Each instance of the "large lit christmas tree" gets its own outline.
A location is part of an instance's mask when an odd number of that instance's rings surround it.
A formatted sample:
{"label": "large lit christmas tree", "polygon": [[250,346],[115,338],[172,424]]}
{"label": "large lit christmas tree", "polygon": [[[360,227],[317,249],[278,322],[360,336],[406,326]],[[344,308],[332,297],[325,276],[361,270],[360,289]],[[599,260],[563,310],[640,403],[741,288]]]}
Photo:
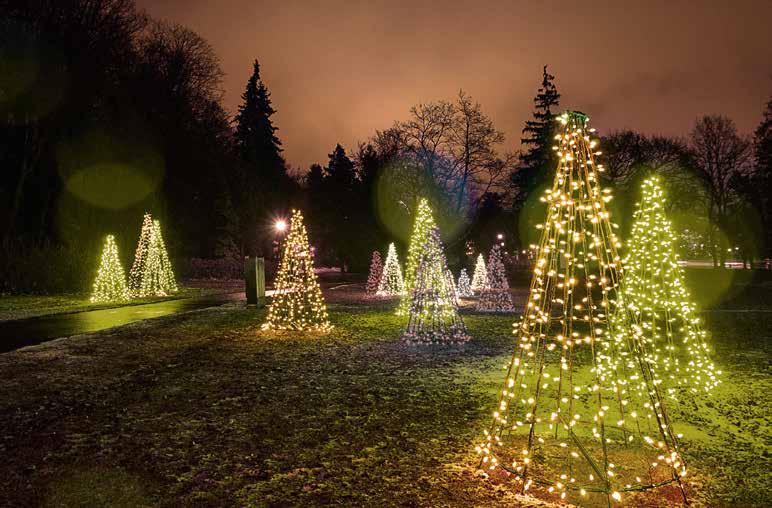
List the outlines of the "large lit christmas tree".
{"label": "large lit christmas tree", "polygon": [[476,448],[481,455],[481,468],[519,482],[521,489],[560,499],[593,496],[605,504],[622,500],[626,494],[660,487],[677,489],[685,497],[681,481],[687,469],[678,451],[678,440],[668,416],[657,370],[653,366],[648,344],[630,333],[625,313],[616,313],[622,263],[617,251],[620,246],[606,207],[611,191],[599,187],[598,176],[603,169],[595,162],[597,140],[592,139],[585,114],[568,112],[557,118],[563,127],[556,137],[558,164],[552,188],[543,197],[548,209],[536,258],[530,293],[521,319],[515,326],[517,345],[509,365],[491,425]]}
{"label": "large lit christmas tree", "polygon": [[378,290],[379,285],[383,271],[383,266],[380,252],[374,251],[372,255],[368,277],[365,288],[365,294],[368,296],[374,296]]}
{"label": "large lit christmas tree", "polygon": [[487,281],[487,270],[482,252],[477,257],[475,268],[473,274],[471,285],[472,291],[478,293],[482,290],[485,285]]}
{"label": "large lit christmas tree", "polygon": [[134,259],[129,275],[129,290],[132,296],[136,297],[140,296],[140,291],[142,283],[142,279],[147,259],[147,254],[153,229],[153,221],[150,213],[145,213],[141,230],[140,236],[138,241]]}
{"label": "large lit christmas tree", "polygon": [[167,296],[172,293],[177,291],[177,286],[172,266],[171,265],[163,238],[159,220],[154,220],[152,224],[152,228],[145,257],[138,296],[142,297],[159,296]]}
{"label": "large lit christmas tree", "polygon": [[376,295],[386,297],[398,296],[404,294],[405,288],[402,273],[394,243],[389,244],[387,256],[377,290]]}
{"label": "large lit christmas tree", "polygon": [[488,260],[486,281],[481,291],[476,307],[477,312],[504,313],[514,312],[514,308],[504,265],[501,256],[500,246],[496,244],[491,249]]}
{"label": "large lit christmas tree", "polygon": [[665,212],[665,197],[657,176],[652,176],[643,181],[642,188],[642,197],[634,213],[634,220],[626,256],[624,260],[625,274],[620,284],[620,291],[626,305],[617,312],[633,315],[633,331],[645,344],[648,357],[647,361],[662,379],[668,394],[675,397],[679,388],[683,388],[694,393],[708,392],[717,385],[719,373],[710,359],[710,352],[697,310],[684,283],[684,273],[678,262],[677,247],[678,241]]}
{"label": "large lit christmas tree", "polygon": [[93,285],[92,295],[90,299],[91,303],[116,302],[124,302],[130,300],[130,295],[126,283],[125,273],[119,257],[117,246],[113,235],[107,235],[105,241],[98,270],[97,276]]}
{"label": "large lit christmas tree", "polygon": [[454,344],[466,342],[471,339],[457,310],[457,304],[452,275],[448,269],[438,229],[435,227],[430,231],[425,243],[422,247],[414,287],[411,292],[407,328],[402,338],[410,344]]}
{"label": "large lit christmas tree", "polygon": [[407,315],[411,302],[413,288],[415,287],[415,282],[424,247],[428,244],[428,239],[430,232],[437,227],[427,200],[422,197],[419,202],[407,255],[404,276],[404,285],[405,291],[397,311],[398,315]]}
{"label": "large lit christmas tree", "polygon": [[470,279],[465,268],[462,268],[458,279],[457,288],[457,295],[460,297],[472,297],[474,294],[472,290],[471,285]]}
{"label": "large lit christmas tree", "polygon": [[284,244],[281,260],[275,282],[275,291],[269,308],[266,322],[262,325],[263,329],[293,330],[326,332],[332,329],[328,316],[327,309],[313,264],[313,256],[309,245],[307,233],[302,214],[298,210],[293,210],[288,234]]}

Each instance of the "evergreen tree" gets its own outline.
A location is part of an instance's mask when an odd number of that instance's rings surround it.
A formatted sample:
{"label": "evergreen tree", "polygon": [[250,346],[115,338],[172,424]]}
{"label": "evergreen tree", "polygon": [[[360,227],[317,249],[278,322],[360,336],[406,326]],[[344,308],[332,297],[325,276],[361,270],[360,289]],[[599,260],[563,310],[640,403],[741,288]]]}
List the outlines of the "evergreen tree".
{"label": "evergreen tree", "polygon": [[387,256],[379,283],[377,293],[378,296],[396,296],[404,294],[405,288],[402,274],[394,242],[389,244]]}
{"label": "evergreen tree", "polygon": [[383,272],[383,267],[381,255],[377,250],[372,253],[371,263],[365,290],[366,296],[373,296],[377,292]]}
{"label": "evergreen tree", "polygon": [[275,281],[275,292],[268,313],[266,322],[262,325],[262,329],[296,330],[325,332],[331,329],[326,306],[316,273],[314,272],[313,257],[302,215],[298,210],[293,210],[288,234],[285,241],[279,269]]}
{"label": "evergreen tree", "polygon": [[287,174],[280,141],[276,134],[277,129],[271,118],[275,112],[270,99],[270,94],[260,76],[260,64],[255,60],[252,74],[249,79],[235,119],[236,126],[235,133],[236,146],[242,162],[242,181],[241,189],[242,197],[240,205],[242,228],[247,253],[268,252],[269,236],[259,234],[263,230],[259,226],[268,222],[270,217],[283,209],[291,191],[291,180]]}
{"label": "evergreen tree", "polygon": [[350,264],[353,252],[357,248],[359,233],[352,225],[356,211],[356,199],[359,188],[354,165],[340,144],[336,144],[334,150],[330,153],[324,181],[328,206],[325,212],[325,220],[334,225],[331,229],[334,255],[343,273]]}
{"label": "evergreen tree", "polygon": [[460,297],[473,297],[474,293],[471,288],[470,279],[467,272],[465,268],[463,268],[460,273],[458,280],[457,287],[457,295]]}
{"label": "evergreen tree", "polygon": [[215,203],[215,209],[216,219],[215,223],[216,231],[214,253],[216,257],[227,258],[240,258],[240,252],[237,242],[238,234],[238,218],[230,194],[225,187],[218,194]]}
{"label": "evergreen tree", "polygon": [[553,110],[559,103],[560,96],[554,84],[554,76],[548,73],[546,64],[543,69],[542,83],[534,99],[535,109],[533,113],[533,119],[526,121],[521,142],[526,150],[522,153],[518,167],[512,175],[512,181],[516,194],[514,205],[516,209],[520,209],[528,197],[540,186],[548,181],[548,171],[556,161],[552,148],[555,134],[556,115]]}
{"label": "evergreen tree", "polygon": [[491,249],[488,260],[486,281],[480,293],[480,297],[477,303],[476,310],[480,312],[505,313],[514,311],[512,299],[509,290],[509,286],[504,265],[501,258],[500,245],[494,244]]}
{"label": "evergreen tree", "polygon": [[125,278],[124,270],[121,264],[115,239],[113,235],[107,235],[101,258],[101,260],[90,301],[93,303],[114,302],[123,302],[128,301],[130,297]]}
{"label": "evergreen tree", "polygon": [[487,270],[483,255],[480,253],[477,258],[472,280],[471,285],[471,290],[474,292],[478,292],[482,290],[487,283]]}

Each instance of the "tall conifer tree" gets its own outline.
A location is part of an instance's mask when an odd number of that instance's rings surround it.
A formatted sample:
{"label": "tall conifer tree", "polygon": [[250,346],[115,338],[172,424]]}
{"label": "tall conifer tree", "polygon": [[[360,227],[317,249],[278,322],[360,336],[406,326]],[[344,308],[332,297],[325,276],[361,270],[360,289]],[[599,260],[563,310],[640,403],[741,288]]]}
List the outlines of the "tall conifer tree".
{"label": "tall conifer tree", "polygon": [[255,60],[253,67],[253,72],[248,81],[235,120],[236,125],[235,140],[242,164],[241,201],[240,205],[242,229],[246,250],[250,253],[265,252],[268,247],[268,236],[260,237],[261,225],[266,223],[271,215],[281,210],[286,202],[291,188],[291,181],[287,174],[280,141],[276,134],[277,129],[273,124],[272,117],[275,113],[268,90],[261,78],[259,62]]}
{"label": "tall conifer tree", "polygon": [[520,162],[517,169],[512,175],[512,182],[517,192],[515,200],[515,208],[520,208],[528,197],[540,186],[548,181],[548,173],[556,160],[552,149],[555,132],[555,109],[559,103],[560,96],[554,83],[554,76],[549,74],[546,64],[543,69],[542,83],[534,99],[535,108],[533,114],[533,119],[526,121],[521,142],[525,149],[520,158]]}

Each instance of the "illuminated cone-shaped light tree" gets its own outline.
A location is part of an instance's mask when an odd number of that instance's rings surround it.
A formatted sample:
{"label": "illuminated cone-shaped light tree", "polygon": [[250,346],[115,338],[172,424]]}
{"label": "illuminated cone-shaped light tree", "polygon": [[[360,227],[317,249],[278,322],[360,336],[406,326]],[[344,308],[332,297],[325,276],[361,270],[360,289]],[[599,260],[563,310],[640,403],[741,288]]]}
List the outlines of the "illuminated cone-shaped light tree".
{"label": "illuminated cone-shaped light tree", "polygon": [[377,291],[383,272],[383,267],[381,255],[378,251],[373,251],[368,277],[366,284],[365,292],[367,296],[374,296]]}
{"label": "illuminated cone-shaped light tree", "polygon": [[152,222],[152,228],[148,245],[145,255],[145,259],[138,296],[142,297],[157,296],[167,296],[172,293],[177,291],[177,287],[172,266],[170,262],[162,234],[160,223],[157,219]]}
{"label": "illuminated cone-shaped light tree", "polygon": [[140,235],[135,253],[134,261],[129,274],[129,290],[132,296],[136,297],[140,296],[140,291],[142,283],[142,279],[147,259],[147,254],[153,229],[153,221],[150,213],[145,213]]}
{"label": "illuminated cone-shaped light tree", "polygon": [[697,311],[684,284],[684,273],[678,261],[676,236],[664,210],[665,198],[657,176],[646,178],[642,185],[642,197],[634,214],[634,222],[626,256],[624,260],[625,274],[619,285],[626,305],[618,310],[625,318],[628,313],[632,315],[632,333],[638,334],[638,339],[645,342],[647,354],[646,360],[663,380],[663,384],[669,395],[676,397],[679,387],[696,394],[708,392],[718,384],[718,372],[710,359],[710,353]]}
{"label": "illuminated cone-shaped light tree", "polygon": [[470,339],[462,319],[458,313],[452,275],[448,269],[438,229],[434,227],[430,232],[421,252],[418,270],[410,299],[407,329],[401,338],[411,344],[454,344],[466,342]]}
{"label": "illuminated cone-shaped light tree", "polygon": [[394,243],[390,243],[385,264],[382,273],[378,286],[377,295],[387,297],[398,296],[403,294],[405,289],[401,270]]}
{"label": "illuminated cone-shaped light tree", "polygon": [[326,332],[332,329],[328,316],[327,309],[313,264],[313,256],[309,245],[308,238],[302,215],[299,211],[293,210],[288,234],[284,244],[281,260],[275,282],[275,291],[269,308],[266,322],[262,325],[263,329],[293,330]]}
{"label": "illuminated cone-shaped light tree", "polygon": [[415,285],[417,274],[424,248],[428,245],[428,238],[431,232],[436,226],[436,224],[427,200],[422,197],[419,202],[409,246],[407,256],[404,275],[404,293],[397,311],[398,315],[407,315],[411,304],[412,292]]}
{"label": "illuminated cone-shaped light tree", "polygon": [[471,288],[473,292],[480,292],[486,284],[487,280],[487,270],[484,259],[484,258],[481,252],[477,258],[471,284]]}
{"label": "illuminated cone-shaped light tree", "polygon": [[620,246],[605,205],[612,197],[607,189],[601,190],[597,177],[603,167],[595,164],[596,141],[591,139],[585,114],[569,112],[557,117],[562,126],[557,137],[558,166],[552,188],[542,197],[548,208],[537,253],[529,297],[523,315],[515,327],[517,345],[508,369],[491,425],[476,448],[481,455],[481,467],[488,471],[507,471],[503,476],[520,482],[520,488],[561,499],[594,496],[605,504],[621,500],[629,493],[658,487],[679,489],[686,499],[680,481],[686,470],[664,402],[656,373],[648,361],[648,345],[627,332],[626,324],[610,317],[616,311],[621,260],[616,251]]}
{"label": "illuminated cone-shaped light tree", "polygon": [[91,303],[116,302],[123,302],[128,301],[130,297],[126,282],[125,273],[120,261],[117,246],[113,235],[107,235],[102,253],[101,260],[97,275],[93,287],[92,295],[90,299]]}
{"label": "illuminated cone-shaped light tree", "polygon": [[462,268],[460,272],[457,285],[457,295],[460,297],[470,297],[474,294],[472,290],[471,285],[470,279],[465,268]]}
{"label": "illuminated cone-shaped light tree", "polygon": [[513,312],[514,308],[510,292],[505,268],[502,259],[499,245],[494,245],[491,250],[488,260],[486,283],[480,293],[476,308],[477,312],[505,313]]}

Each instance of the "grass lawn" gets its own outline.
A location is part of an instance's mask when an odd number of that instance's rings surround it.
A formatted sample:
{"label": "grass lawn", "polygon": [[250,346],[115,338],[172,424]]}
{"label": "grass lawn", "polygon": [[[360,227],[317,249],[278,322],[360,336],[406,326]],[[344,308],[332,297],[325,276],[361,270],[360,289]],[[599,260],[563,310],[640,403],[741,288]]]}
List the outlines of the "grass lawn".
{"label": "grass lawn", "polygon": [[212,284],[207,281],[190,281],[176,293],[167,297],[154,297],[135,299],[126,304],[94,303],[89,302],[90,294],[27,295],[0,295],[0,322],[10,320],[30,318],[45,315],[76,312],[150,303],[174,299],[206,296],[225,292],[242,290],[244,285],[241,281],[219,284]]}
{"label": "grass lawn", "polygon": [[[476,476],[473,442],[488,422],[503,375],[501,368],[512,349],[511,316],[464,316],[474,341],[456,348],[410,348],[399,342],[402,324],[387,305],[360,305],[333,296],[330,308],[334,331],[325,336],[259,331],[265,312],[245,309],[236,304],[134,324],[98,334],[79,336],[0,356],[0,499],[12,506],[36,505],[57,506],[243,505],[272,506],[333,504],[356,505],[536,506],[515,495],[510,483]],[[724,382],[700,414],[682,406],[683,449],[690,466],[688,491],[694,504],[714,506],[767,506],[772,496],[770,416],[772,312],[706,312]],[[649,496],[645,502],[664,505],[665,499]]]}

